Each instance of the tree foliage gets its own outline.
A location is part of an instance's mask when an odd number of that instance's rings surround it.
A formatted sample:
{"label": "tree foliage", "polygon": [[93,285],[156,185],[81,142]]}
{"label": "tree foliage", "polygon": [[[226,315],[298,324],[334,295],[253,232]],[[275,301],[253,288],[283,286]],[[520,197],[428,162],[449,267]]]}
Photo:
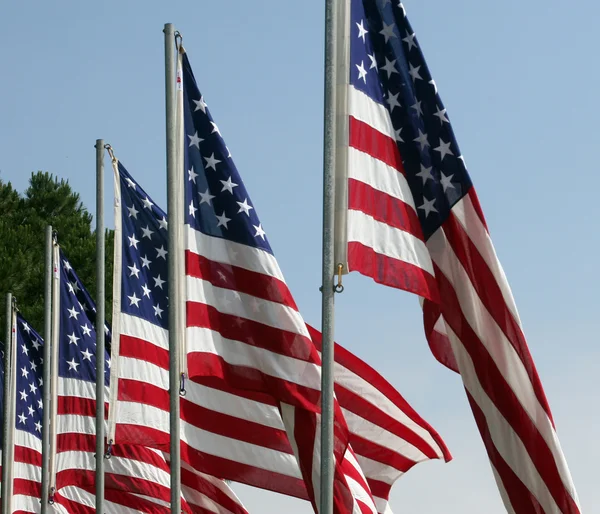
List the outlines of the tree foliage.
{"label": "tree foliage", "polygon": [[[96,234],[92,227],[93,217],[82,203],[79,194],[73,191],[68,182],[45,172],[40,171],[31,175],[29,186],[23,194],[19,194],[11,185],[0,180],[0,283],[1,305],[0,318],[2,329],[0,340],[5,338],[5,300],[7,292],[12,292],[17,300],[19,309],[37,331],[43,334],[44,316],[44,250],[46,225],[50,224],[57,233],[60,246],[73,267],[94,298],[96,290]],[[107,231],[106,238],[106,262],[107,305],[111,305],[111,291],[113,231]],[[111,311],[107,309],[107,317]]]}

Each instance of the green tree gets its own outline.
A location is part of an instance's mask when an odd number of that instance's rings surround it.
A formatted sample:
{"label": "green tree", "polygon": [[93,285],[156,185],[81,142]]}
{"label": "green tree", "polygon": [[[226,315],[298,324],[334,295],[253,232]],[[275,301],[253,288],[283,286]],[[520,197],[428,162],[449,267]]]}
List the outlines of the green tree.
{"label": "green tree", "polygon": [[[7,292],[12,292],[17,299],[19,309],[37,331],[43,334],[44,302],[44,247],[46,226],[50,224],[57,233],[60,246],[92,296],[95,297],[96,287],[96,235],[92,227],[93,217],[82,203],[79,194],[73,191],[68,182],[41,171],[31,175],[29,186],[22,196],[10,184],[0,181],[0,284],[1,304],[0,319],[2,330],[0,338],[4,338],[5,297]],[[113,232],[106,231],[106,262],[107,306],[113,304],[111,295]],[[107,318],[111,313],[107,307]]]}

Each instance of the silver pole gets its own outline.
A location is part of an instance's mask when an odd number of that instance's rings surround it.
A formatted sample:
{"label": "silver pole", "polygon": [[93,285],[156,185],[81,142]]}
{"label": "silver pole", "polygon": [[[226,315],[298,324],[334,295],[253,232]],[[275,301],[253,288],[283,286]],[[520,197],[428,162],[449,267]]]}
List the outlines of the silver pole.
{"label": "silver pole", "polygon": [[321,459],[320,514],[333,514],[333,490],[334,468],[333,442],[334,436],[334,411],[333,407],[334,391],[333,365],[334,361],[334,286],[333,282],[335,262],[334,257],[335,174],[335,117],[336,95],[336,0],[326,0],[325,23],[325,60],[324,67],[325,77],[324,100],[324,144],[323,167],[323,246],[322,269],[322,378],[321,409],[322,413],[321,428]]}
{"label": "silver pole", "polygon": [[183,214],[179,183],[180,171],[177,167],[178,158],[177,154],[175,81],[176,77],[176,52],[174,28],[173,24],[169,23],[164,25],[165,45],[165,81],[166,103],[166,142],[167,164],[167,210],[169,218],[168,249],[169,338],[169,356],[170,366],[169,379],[170,401],[170,474],[171,496],[171,514],[181,514],[180,430],[179,363],[179,346],[183,336],[179,322],[181,315],[179,297],[181,274],[177,252],[183,252],[183,239],[181,229],[183,221]]}
{"label": "silver pole", "polygon": [[44,361],[43,372],[43,381],[44,385],[43,398],[42,443],[42,473],[41,510],[42,514],[46,514],[49,510],[49,491],[50,487],[49,480],[50,454],[50,418],[51,414],[50,410],[51,394],[50,382],[51,378],[51,368],[52,316],[52,287],[53,265],[53,234],[51,225],[47,225],[45,236],[45,275],[44,298],[44,340],[43,357]]}
{"label": "silver pole", "polygon": [[96,471],[95,476],[96,480],[95,497],[96,512],[104,513],[104,503],[105,480],[104,471],[105,423],[104,409],[105,395],[105,261],[104,199],[104,139],[98,139],[95,146],[96,150],[96,269],[97,276],[96,311],[95,329],[96,333]]}
{"label": "silver pole", "polygon": [[6,298],[6,325],[4,355],[4,369],[3,414],[4,418],[3,429],[2,460],[2,481],[1,485],[2,507],[2,512],[8,513],[12,512],[12,486],[13,476],[12,457],[15,425],[13,416],[14,404],[15,400],[12,376],[13,340],[12,332],[13,310],[13,298],[11,293],[7,293]]}

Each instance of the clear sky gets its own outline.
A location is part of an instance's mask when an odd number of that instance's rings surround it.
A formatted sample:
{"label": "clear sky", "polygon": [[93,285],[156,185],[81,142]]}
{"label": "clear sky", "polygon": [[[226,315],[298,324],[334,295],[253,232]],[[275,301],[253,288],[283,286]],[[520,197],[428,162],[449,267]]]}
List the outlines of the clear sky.
{"label": "clear sky", "polygon": [[[308,323],[320,323],[320,276],[321,226],[323,1],[118,1],[88,2],[57,0],[50,2],[3,2],[0,11],[0,176],[23,191],[32,170],[46,170],[68,179],[90,210],[94,211],[94,142],[103,137],[156,201],[166,208],[164,115],[163,24],[172,21],[182,33],[198,82],[240,171],[289,285]],[[596,95],[600,88],[598,61],[600,8],[596,2],[547,0],[484,2],[476,0],[406,0],[405,6],[451,119],[488,221],[495,245],[511,284],[534,358],[552,407],[558,431],[585,513],[600,512],[600,490],[597,486],[600,453],[599,374],[598,229],[600,176],[598,162],[600,131]],[[336,339],[378,369],[444,437],[455,458],[451,464],[434,462],[418,465],[396,484],[391,497],[395,513],[496,514],[504,511],[459,378],[438,364],[427,350],[417,298],[385,288],[356,275],[346,278],[346,291],[337,298]],[[265,514],[310,513],[309,503],[235,485],[250,512]],[[106,182],[106,211],[111,213],[112,183]]]}

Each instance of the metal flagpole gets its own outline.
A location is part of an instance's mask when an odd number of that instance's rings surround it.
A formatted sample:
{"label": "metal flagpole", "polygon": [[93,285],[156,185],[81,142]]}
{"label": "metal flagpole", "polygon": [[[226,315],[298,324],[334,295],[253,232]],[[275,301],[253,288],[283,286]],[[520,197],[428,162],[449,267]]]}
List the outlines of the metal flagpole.
{"label": "metal flagpole", "polygon": [[95,146],[96,150],[96,265],[97,280],[95,329],[96,333],[96,475],[95,500],[96,512],[104,513],[104,504],[105,478],[104,474],[105,424],[104,406],[105,402],[105,269],[105,241],[104,218],[104,139],[98,139]]}
{"label": "metal flagpole", "polygon": [[180,430],[179,363],[179,346],[183,336],[179,321],[181,316],[178,292],[182,290],[180,286],[181,274],[177,252],[183,252],[183,241],[182,232],[183,214],[179,183],[182,178],[178,166],[178,150],[176,114],[176,51],[174,25],[170,23],[164,25],[165,50],[166,131],[167,169],[167,210],[169,218],[168,243],[168,259],[169,329],[169,356],[170,366],[169,379],[170,401],[170,474],[171,496],[171,514],[181,514]]}
{"label": "metal flagpole", "polygon": [[321,453],[320,514],[333,514],[333,494],[334,460],[333,450],[334,432],[334,378],[333,374],[334,352],[334,296],[335,292],[333,280],[335,268],[334,253],[335,176],[335,134],[336,80],[336,37],[337,31],[336,0],[326,0],[325,21],[325,53],[324,72],[325,76],[324,99],[324,144],[323,167],[323,246],[322,269],[322,338]]}
{"label": "metal flagpole", "polygon": [[12,511],[13,468],[14,436],[15,422],[13,417],[15,400],[13,365],[13,348],[14,344],[13,335],[13,298],[11,293],[7,293],[6,298],[6,328],[5,337],[4,360],[5,367],[4,371],[3,414],[4,418],[3,431],[2,460],[2,481],[1,485],[2,507],[2,512],[8,513]]}
{"label": "metal flagpole", "polygon": [[51,225],[47,225],[45,236],[45,275],[44,298],[44,342],[43,357],[44,361],[43,372],[43,381],[44,385],[43,400],[42,441],[42,479],[41,502],[41,510],[42,514],[46,514],[49,509],[49,491],[50,487],[49,480],[50,448],[50,405],[51,391],[50,387],[51,373],[50,367],[51,359],[52,325],[52,288],[53,266],[53,233]]}

